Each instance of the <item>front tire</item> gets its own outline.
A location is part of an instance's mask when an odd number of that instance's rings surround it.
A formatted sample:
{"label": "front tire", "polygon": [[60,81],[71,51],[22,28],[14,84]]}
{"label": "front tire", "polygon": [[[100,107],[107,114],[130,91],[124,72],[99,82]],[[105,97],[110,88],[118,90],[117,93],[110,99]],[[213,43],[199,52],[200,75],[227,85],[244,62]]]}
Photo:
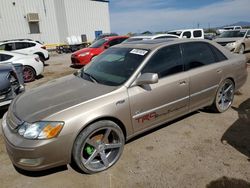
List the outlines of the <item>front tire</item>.
{"label": "front tire", "polygon": [[244,44],[241,44],[239,48],[239,54],[244,54],[245,50],[245,48]]}
{"label": "front tire", "polygon": [[31,82],[35,80],[36,76],[36,72],[32,67],[28,66],[24,66],[23,72],[23,76],[24,82],[27,82],[25,83],[30,82]]}
{"label": "front tire", "polygon": [[123,132],[119,126],[115,123],[111,121],[107,120],[101,120],[103,121],[96,122],[84,129],[78,136],[75,141],[72,152],[74,161],[79,168],[81,170],[86,173],[91,174],[103,171],[109,168],[115,164],[119,159],[122,153],[124,146],[125,140]]}
{"label": "front tire", "polygon": [[213,106],[212,104],[211,109],[215,112],[219,113],[223,113],[223,112],[227,111],[232,104],[234,98],[235,88],[233,81],[229,79],[225,79],[220,85],[217,91],[214,101]]}

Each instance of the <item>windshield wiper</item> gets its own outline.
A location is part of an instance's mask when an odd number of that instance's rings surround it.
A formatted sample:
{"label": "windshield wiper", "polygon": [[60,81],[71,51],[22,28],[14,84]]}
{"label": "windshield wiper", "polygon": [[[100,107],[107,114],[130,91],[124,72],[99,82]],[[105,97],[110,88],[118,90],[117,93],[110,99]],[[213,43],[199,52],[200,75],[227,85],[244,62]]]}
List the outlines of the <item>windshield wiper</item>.
{"label": "windshield wiper", "polygon": [[82,73],[88,76],[92,82],[97,83],[98,83],[97,79],[93,76],[88,73],[87,73],[83,70],[82,69]]}

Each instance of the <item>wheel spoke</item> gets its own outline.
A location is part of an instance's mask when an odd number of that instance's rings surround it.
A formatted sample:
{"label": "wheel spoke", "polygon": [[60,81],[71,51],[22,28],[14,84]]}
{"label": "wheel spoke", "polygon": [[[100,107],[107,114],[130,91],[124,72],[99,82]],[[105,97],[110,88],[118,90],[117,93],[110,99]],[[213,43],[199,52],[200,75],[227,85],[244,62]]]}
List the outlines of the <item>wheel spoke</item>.
{"label": "wheel spoke", "polygon": [[86,161],[84,164],[86,165],[90,163],[97,155],[98,154],[97,150],[94,150],[94,151],[91,155]]}
{"label": "wheel spoke", "polygon": [[232,85],[230,85],[227,87],[228,88],[224,90],[225,95],[232,87]]}
{"label": "wheel spoke", "polygon": [[105,149],[110,149],[119,148],[123,145],[120,143],[114,143],[112,144],[105,144]]}
{"label": "wheel spoke", "polygon": [[98,146],[96,142],[90,139],[89,139],[85,142],[88,144],[94,147],[94,148],[98,148],[96,147]]}
{"label": "wheel spoke", "polygon": [[109,162],[104,151],[101,151],[100,154],[101,160],[102,158],[103,163],[105,166],[106,167],[110,166],[109,165]]}
{"label": "wheel spoke", "polygon": [[111,132],[111,129],[107,129],[102,140],[103,142],[107,141],[108,143],[108,138]]}

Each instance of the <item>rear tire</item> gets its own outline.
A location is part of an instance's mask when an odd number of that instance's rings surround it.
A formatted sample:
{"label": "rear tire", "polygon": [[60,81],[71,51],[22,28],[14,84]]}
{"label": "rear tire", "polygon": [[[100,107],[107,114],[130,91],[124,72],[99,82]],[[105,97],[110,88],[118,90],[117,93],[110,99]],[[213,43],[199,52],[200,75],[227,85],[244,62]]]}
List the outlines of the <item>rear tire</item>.
{"label": "rear tire", "polygon": [[122,153],[124,146],[125,140],[124,135],[120,127],[115,123],[111,121],[107,120],[101,120],[103,121],[96,122],[92,124],[86,128],[80,133],[76,139],[74,144],[72,153],[74,161],[78,168],[82,171],[88,174],[91,174],[103,171],[109,168],[115,164],[119,159]]}
{"label": "rear tire", "polygon": [[233,81],[229,79],[225,79],[220,85],[218,89],[213,103],[211,107],[209,108],[213,111],[218,113],[222,113],[228,110],[232,104],[234,96],[235,88]]}

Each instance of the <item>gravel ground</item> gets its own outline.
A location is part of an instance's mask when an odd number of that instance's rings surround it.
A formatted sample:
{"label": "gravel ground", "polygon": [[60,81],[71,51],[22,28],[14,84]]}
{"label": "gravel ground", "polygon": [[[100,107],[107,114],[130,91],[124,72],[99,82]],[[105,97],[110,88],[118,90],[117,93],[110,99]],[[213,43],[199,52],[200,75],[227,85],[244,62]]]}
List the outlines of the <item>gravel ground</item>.
{"label": "gravel ground", "polygon": [[[0,135],[0,177],[1,187],[67,187],[99,187],[103,188],[108,187],[173,187],[182,188],[186,187],[199,188],[205,187],[209,188],[222,187],[229,184],[233,187],[237,188],[250,187],[250,167],[250,77],[247,82],[236,96],[232,108],[222,114],[216,114],[203,111],[198,111],[175,121],[164,125],[134,139],[126,144],[122,157],[116,165],[107,171],[98,174],[92,175],[81,174],[70,166],[64,166],[54,169],[42,172],[29,172],[17,171],[12,165],[6,153],[2,138]],[[27,84],[27,89],[35,87],[48,81],[71,73],[76,70],[70,67],[70,54],[63,55],[53,55],[45,68],[44,77],[39,79],[32,83]],[[246,55],[250,58],[250,52]],[[247,71],[250,73],[250,66]]]}

